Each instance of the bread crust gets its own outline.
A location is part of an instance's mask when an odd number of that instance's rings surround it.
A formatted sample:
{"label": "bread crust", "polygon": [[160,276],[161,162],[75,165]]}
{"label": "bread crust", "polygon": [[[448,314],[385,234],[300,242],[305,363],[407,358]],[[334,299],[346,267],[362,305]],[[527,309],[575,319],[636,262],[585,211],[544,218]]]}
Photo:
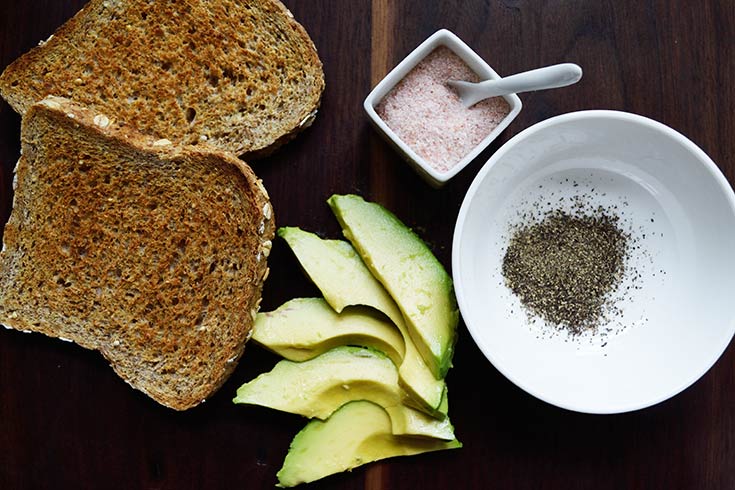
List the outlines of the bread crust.
{"label": "bread crust", "polygon": [[324,72],[313,41],[285,6],[277,0],[182,0],[176,3],[141,0],[92,0],[49,38],[10,64],[0,76],[0,94],[22,116],[34,103],[49,95],[62,96],[126,122],[145,134],[170,140],[176,145],[191,145],[206,141],[214,147],[248,158],[266,156],[311,124],[319,106],[324,86]]}
{"label": "bread crust", "polygon": [[235,368],[250,334],[268,272],[267,260],[275,230],[275,217],[265,188],[249,166],[230,153],[205,147],[176,147],[168,141],[145,136],[106,115],[61,98],[49,97],[29,109],[22,122],[22,155],[16,169],[17,184],[11,216],[5,228],[0,264],[0,323],[8,327],[58,337],[101,352],[120,377],[161,404],[180,411],[196,406],[218,389]]}

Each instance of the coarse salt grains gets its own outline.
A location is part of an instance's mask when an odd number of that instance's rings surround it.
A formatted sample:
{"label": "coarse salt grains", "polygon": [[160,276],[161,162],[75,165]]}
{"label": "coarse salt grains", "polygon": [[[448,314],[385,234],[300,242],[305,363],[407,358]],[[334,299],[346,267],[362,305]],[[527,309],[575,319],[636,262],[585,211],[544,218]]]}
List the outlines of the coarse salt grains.
{"label": "coarse salt grains", "polygon": [[510,105],[501,97],[486,99],[469,108],[464,107],[455,91],[446,85],[447,80],[463,80],[477,82],[479,78],[462,59],[448,48],[441,45],[424,58],[398,83],[386,95],[375,108],[378,115],[399,138],[438,172],[447,172],[489,135],[510,112]]}

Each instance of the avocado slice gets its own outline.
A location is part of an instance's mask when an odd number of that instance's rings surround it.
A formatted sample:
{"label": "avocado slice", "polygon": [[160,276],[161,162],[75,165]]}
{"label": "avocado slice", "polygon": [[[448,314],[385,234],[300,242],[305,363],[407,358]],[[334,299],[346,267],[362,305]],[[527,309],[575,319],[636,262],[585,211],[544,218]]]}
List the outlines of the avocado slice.
{"label": "avocado slice", "polygon": [[337,346],[348,345],[371,347],[385,353],[398,367],[403,362],[405,347],[403,338],[393,324],[371,308],[357,306],[348,308],[339,313],[335,312],[323,298],[296,298],[285,303],[274,311],[257,314],[251,340],[289,360],[299,362],[311,359]]}
{"label": "avocado slice", "polygon": [[445,386],[443,379],[438,379],[434,377],[418,350],[407,328],[399,308],[382,285],[375,278],[352,246],[347,242],[340,240],[324,240],[313,234],[294,227],[279,228],[278,233],[289,245],[306,272],[320,290],[329,304],[338,312],[350,305],[363,305],[372,307],[384,314],[393,321],[403,337],[405,344],[404,361],[398,365],[401,385],[411,396],[412,405],[431,413],[446,413],[440,409]]}
{"label": "avocado slice", "polygon": [[280,487],[292,487],[301,483],[308,483],[342,471],[349,470],[366,463],[397,456],[405,456],[446,449],[461,448],[461,443],[455,439],[449,441],[392,435],[390,417],[384,409],[368,401],[355,401],[345,405],[337,411],[326,421],[315,420],[310,422],[294,437],[282,467],[277,475]]}
{"label": "avocado slice", "polygon": [[[361,304],[370,305],[393,302],[387,292],[370,273],[353,247],[347,241],[323,239],[313,233],[305,231],[297,227],[282,227],[277,230],[277,234],[286,241],[309,278],[321,289],[320,285],[333,284],[339,287],[327,287],[322,290],[322,294],[335,311],[340,312],[346,307],[355,304],[354,299],[361,298]],[[374,282],[376,286],[364,287],[366,282]],[[396,307],[394,316],[400,316],[400,312]]]}
{"label": "avocado slice", "polygon": [[375,277],[379,280],[398,305],[407,323],[409,332],[423,358],[437,379],[444,378],[451,364],[459,315],[451,278],[423,241],[393,214],[378,204],[365,201],[362,197],[354,195],[333,195],[328,202],[343,229],[344,236],[351,242]]}
{"label": "avocado slice", "polygon": [[453,428],[447,416],[441,421],[402,404],[407,394],[399,387],[397,369],[390,359],[378,351],[358,347],[342,346],[330,350],[311,360],[302,362],[280,361],[270,372],[262,374],[239,388],[233,403],[257,405],[314,418],[325,419],[344,404],[354,400],[369,400],[385,408],[393,421],[393,429],[395,434],[406,434],[443,439],[454,439]]}

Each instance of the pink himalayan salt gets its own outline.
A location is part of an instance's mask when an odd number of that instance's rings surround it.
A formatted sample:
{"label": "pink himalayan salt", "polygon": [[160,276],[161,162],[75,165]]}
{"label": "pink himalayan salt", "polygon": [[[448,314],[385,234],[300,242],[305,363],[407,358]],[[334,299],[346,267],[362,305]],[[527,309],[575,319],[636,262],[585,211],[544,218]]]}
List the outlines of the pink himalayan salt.
{"label": "pink himalayan salt", "polygon": [[461,58],[446,47],[438,47],[415,66],[377,105],[376,112],[398,137],[439,172],[446,172],[455,165],[487,136],[510,113],[510,106],[501,96],[485,100],[468,109],[463,106],[456,92],[445,84],[450,79],[478,82],[478,77]]}

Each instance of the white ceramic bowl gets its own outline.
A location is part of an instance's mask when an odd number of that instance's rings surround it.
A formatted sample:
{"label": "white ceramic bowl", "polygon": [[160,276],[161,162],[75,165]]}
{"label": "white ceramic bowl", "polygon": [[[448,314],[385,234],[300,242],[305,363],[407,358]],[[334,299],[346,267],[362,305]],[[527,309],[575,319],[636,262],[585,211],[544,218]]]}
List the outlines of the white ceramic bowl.
{"label": "white ceramic bowl", "polygon": [[[618,413],[644,408],[674,396],[703,376],[725,350],[735,331],[735,209],[735,194],[712,160],[691,141],[665,125],[637,115],[611,111],[585,111],[555,117],[528,128],[501,147],[483,167],[469,189],[458,216],[453,243],[453,273],[460,310],[473,339],[492,364],[516,385],[542,400],[566,409],[591,413]],[[623,314],[611,321],[609,335],[597,333],[573,337],[529,317],[514,294],[504,284],[501,267],[511,223],[519,223],[519,213],[541,203],[542,207],[585,192],[592,194],[594,203],[606,206],[618,205],[624,223],[638,239],[640,247],[631,257],[629,265],[641,274],[637,288],[617,303]]]}
{"label": "white ceramic bowl", "polygon": [[375,108],[397,83],[401,81],[419,62],[438,47],[445,46],[458,55],[481,80],[496,79],[501,78],[479,55],[453,33],[445,29],[441,29],[432,35],[414,50],[378,83],[364,101],[364,108],[372,124],[393,148],[432,186],[439,187],[443,185],[458,173],[480,154],[512,121],[521,110],[522,104],[518,96],[514,94],[503,96],[510,106],[510,112],[490,134],[456,164],[446,172],[437,171],[408,145],[399,138],[378,115]]}

